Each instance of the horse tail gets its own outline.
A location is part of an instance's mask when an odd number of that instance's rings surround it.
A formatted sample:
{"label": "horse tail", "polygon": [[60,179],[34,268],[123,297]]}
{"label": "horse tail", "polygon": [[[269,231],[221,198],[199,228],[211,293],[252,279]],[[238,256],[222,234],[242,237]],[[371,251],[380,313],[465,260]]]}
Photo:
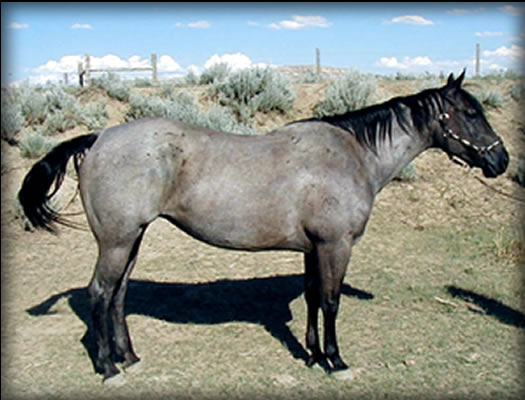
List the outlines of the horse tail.
{"label": "horse tail", "polygon": [[[73,155],[75,168],[78,173],[81,158],[85,153],[94,143],[98,137],[98,133],[94,133],[76,137],[72,139],[61,143],[54,148],[41,160],[34,165],[25,177],[20,190],[18,194],[18,198],[25,215],[32,226],[36,228],[41,228],[51,232],[56,232],[52,224],[55,222],[68,226],[72,226],[72,224],[67,222],[62,216],[49,205],[49,201],[57,192],[63,182],[68,161]],[[50,194],[49,192],[54,182],[54,189]]]}

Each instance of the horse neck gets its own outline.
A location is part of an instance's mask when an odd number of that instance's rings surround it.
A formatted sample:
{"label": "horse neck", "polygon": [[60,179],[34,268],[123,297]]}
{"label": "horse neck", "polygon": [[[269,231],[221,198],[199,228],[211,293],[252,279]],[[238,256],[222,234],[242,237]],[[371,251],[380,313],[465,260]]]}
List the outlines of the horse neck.
{"label": "horse neck", "polygon": [[396,118],[392,119],[391,137],[379,142],[376,149],[368,149],[366,157],[367,165],[370,165],[371,181],[373,187],[376,194],[380,191],[408,165],[413,160],[421,153],[430,147],[432,142],[431,134],[425,130],[425,132],[421,132],[416,129],[410,116],[410,112],[407,107],[403,112],[406,113],[406,120],[411,122],[402,127]]}

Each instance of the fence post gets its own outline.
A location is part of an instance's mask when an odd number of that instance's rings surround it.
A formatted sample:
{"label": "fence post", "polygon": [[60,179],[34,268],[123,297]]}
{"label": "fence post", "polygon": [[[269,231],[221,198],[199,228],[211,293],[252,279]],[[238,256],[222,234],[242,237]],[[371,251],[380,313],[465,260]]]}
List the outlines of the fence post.
{"label": "fence post", "polygon": [[316,74],[319,75],[321,74],[321,70],[320,55],[320,49],[318,48],[316,48]]}
{"label": "fence post", "polygon": [[156,53],[152,53],[151,57],[152,73],[152,79],[153,83],[157,83],[157,57]]}
{"label": "fence post", "polygon": [[84,73],[82,63],[80,60],[78,63],[78,69],[79,83],[80,87],[83,87],[84,85]]}
{"label": "fence post", "polygon": [[90,67],[91,69],[90,60],[90,56],[91,55],[87,54],[85,56],[85,70],[84,70],[86,78],[86,82],[88,85],[91,84],[90,73]]}

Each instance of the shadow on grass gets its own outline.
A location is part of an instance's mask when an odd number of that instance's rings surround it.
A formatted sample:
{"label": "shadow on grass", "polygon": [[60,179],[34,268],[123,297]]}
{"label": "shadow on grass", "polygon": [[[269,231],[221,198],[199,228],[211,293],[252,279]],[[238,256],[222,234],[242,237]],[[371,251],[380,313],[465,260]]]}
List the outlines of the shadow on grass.
{"label": "shadow on grass", "polygon": [[447,286],[446,289],[451,295],[478,306],[485,314],[495,318],[501,322],[510,325],[521,328],[525,328],[525,314],[512,308],[507,306],[499,301],[490,298],[472,291],[452,286]]}
{"label": "shadow on grass", "polygon": [[[292,318],[289,304],[304,292],[304,276],[300,274],[257,278],[242,280],[221,280],[204,283],[162,283],[140,280],[130,280],[125,305],[125,313],[143,315],[173,323],[216,324],[231,322],[248,322],[262,325],[273,336],[282,342],[294,357],[306,361],[308,357],[306,350],[288,328],[287,324]],[[96,356],[96,346],[92,331],[91,312],[86,288],[75,288],[52,296],[43,302],[27,310],[30,315],[40,316],[53,314],[52,306],[62,298],[67,298],[72,309],[87,326],[87,331],[81,341],[87,350],[93,363]],[[365,300],[374,299],[372,294],[344,285],[341,294]]]}

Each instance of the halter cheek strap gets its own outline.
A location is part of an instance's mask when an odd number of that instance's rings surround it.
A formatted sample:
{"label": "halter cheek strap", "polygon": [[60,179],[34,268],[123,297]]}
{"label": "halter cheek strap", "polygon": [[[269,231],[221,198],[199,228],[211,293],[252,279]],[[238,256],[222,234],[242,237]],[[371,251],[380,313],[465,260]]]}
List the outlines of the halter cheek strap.
{"label": "halter cheek strap", "polygon": [[465,146],[465,147],[470,148],[474,150],[479,153],[485,153],[491,151],[502,143],[500,138],[496,139],[493,143],[487,146],[478,146],[465,139],[454,133],[451,129],[447,127],[444,121],[445,121],[451,117],[448,113],[444,112],[445,113],[440,114],[438,118],[443,129],[443,138],[450,138],[459,142]]}

